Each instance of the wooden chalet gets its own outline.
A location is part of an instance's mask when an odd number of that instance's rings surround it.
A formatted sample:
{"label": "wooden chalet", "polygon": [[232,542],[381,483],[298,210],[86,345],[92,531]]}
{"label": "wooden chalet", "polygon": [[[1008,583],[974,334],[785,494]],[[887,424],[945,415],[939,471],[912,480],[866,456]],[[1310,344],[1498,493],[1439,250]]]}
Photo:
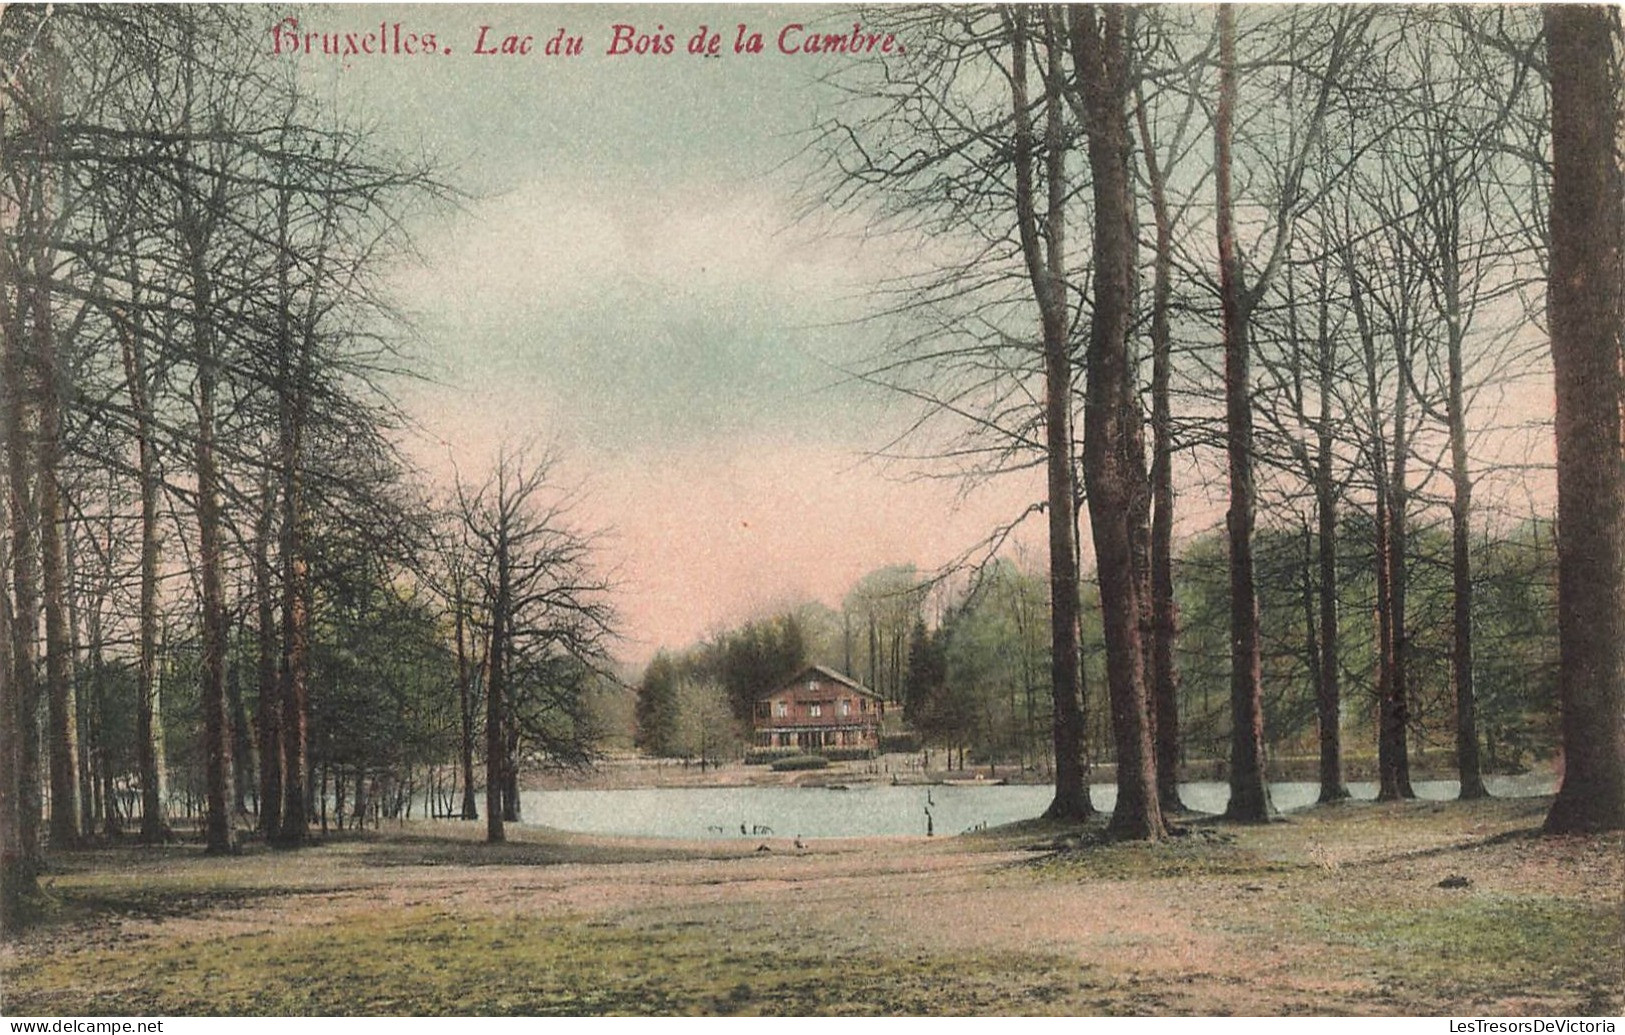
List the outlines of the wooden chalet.
{"label": "wooden chalet", "polygon": [[878,693],[830,669],[817,665],[809,667],[773,690],[762,693],[754,705],[753,724],[755,745],[762,748],[795,748],[810,752],[827,748],[878,749],[881,723],[884,717],[885,702]]}

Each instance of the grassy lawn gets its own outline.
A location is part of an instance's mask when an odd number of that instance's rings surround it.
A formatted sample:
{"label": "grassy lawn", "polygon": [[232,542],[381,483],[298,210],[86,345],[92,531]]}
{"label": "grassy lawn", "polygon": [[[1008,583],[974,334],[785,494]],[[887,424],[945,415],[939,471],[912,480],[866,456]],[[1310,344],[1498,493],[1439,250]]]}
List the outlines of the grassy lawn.
{"label": "grassy lawn", "polygon": [[1533,835],[1543,801],[1499,801],[1471,804],[1341,805],[1258,828],[1195,822],[1164,845],[1108,844],[1094,831],[1025,824],[960,838],[829,842],[759,853],[737,844],[630,842],[520,829],[510,845],[484,847],[469,827],[444,822],[331,841],[291,854],[251,846],[240,858],[206,858],[194,847],[96,849],[54,859],[45,916],[0,955],[0,1009],[10,1015],[1093,1014],[1347,1013],[1352,1014],[1619,1013],[1625,984],[1624,843],[1620,837],[1546,839]]}

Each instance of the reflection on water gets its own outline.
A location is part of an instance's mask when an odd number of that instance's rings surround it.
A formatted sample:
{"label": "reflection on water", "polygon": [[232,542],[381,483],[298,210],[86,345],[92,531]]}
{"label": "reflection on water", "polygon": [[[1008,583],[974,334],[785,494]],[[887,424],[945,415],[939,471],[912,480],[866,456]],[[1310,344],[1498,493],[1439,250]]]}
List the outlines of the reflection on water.
{"label": "reflection on water", "polygon": [[[859,784],[847,789],[776,787],[728,787],[524,792],[523,813],[527,822],[578,832],[691,839],[756,837],[835,837],[925,835],[928,819],[936,835],[955,834],[983,825],[994,826],[1039,815],[1051,801],[1049,786],[903,786]],[[1553,793],[1556,779],[1546,772],[1485,778],[1489,789],[1495,796],[1518,797]],[[1182,798],[1188,807],[1205,812],[1222,813],[1228,798],[1228,785],[1217,781],[1182,784]],[[1312,782],[1271,783],[1272,800],[1279,811],[1291,811],[1315,803],[1319,785]],[[1457,781],[1415,781],[1414,788],[1423,799],[1448,800],[1457,796]],[[1095,784],[1090,791],[1095,806],[1105,812],[1115,803],[1115,787]],[[1373,782],[1348,785],[1355,799],[1375,799],[1377,787]]]}

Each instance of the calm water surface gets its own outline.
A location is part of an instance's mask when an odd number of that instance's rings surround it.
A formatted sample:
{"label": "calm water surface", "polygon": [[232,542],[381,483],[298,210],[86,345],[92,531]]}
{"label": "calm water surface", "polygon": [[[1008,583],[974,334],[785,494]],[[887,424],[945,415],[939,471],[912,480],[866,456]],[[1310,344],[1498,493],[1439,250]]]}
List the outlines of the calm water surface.
{"label": "calm water surface", "polygon": [[[1053,794],[1049,786],[904,786],[856,784],[849,789],[774,787],[733,787],[612,790],[532,791],[523,793],[524,821],[575,832],[696,839],[731,837],[837,837],[925,835],[928,810],[935,835],[956,834],[984,824],[993,826],[1040,815]],[[1496,796],[1515,797],[1549,794],[1555,790],[1555,777],[1544,772],[1516,776],[1487,776],[1488,789]],[[1222,813],[1228,799],[1228,785],[1217,781],[1182,784],[1185,805],[1204,812]],[[1312,782],[1271,783],[1271,794],[1277,810],[1290,811],[1315,803],[1319,785]],[[1457,781],[1415,781],[1414,789],[1422,799],[1447,800],[1457,796]],[[1109,811],[1115,801],[1115,786],[1095,784],[1090,791],[1096,808]],[[1375,799],[1377,787],[1373,782],[1348,785],[1355,799]]]}

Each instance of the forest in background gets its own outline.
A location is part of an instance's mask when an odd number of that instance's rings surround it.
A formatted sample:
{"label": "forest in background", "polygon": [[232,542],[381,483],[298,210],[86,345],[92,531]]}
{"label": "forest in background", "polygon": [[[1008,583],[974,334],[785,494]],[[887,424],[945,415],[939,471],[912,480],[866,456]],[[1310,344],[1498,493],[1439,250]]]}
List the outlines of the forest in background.
{"label": "forest in background", "polygon": [[[1324,801],[1343,795],[1344,754],[1374,739],[1383,797],[1409,797],[1409,753],[1447,743],[1471,797],[1486,763],[1519,765],[1561,743],[1565,772],[1553,828],[1619,826],[1624,808],[1620,533],[1620,133],[1620,24],[1616,9],[1288,7],[1266,9],[970,7],[873,11],[913,41],[905,60],[849,63],[836,76],[849,101],[808,133],[808,205],[862,213],[878,232],[914,235],[930,265],[877,287],[876,308],[892,340],[855,378],[919,404],[918,420],[880,454],[971,480],[1042,469],[1049,492],[965,557],[973,576],[926,614],[906,569],[855,589],[840,623],[841,666],[902,702],[928,740],[1053,766],[1056,816],[1086,816],[1089,754],[1117,762],[1116,834],[1155,838],[1165,832],[1181,754],[1226,758],[1235,819],[1267,817],[1266,753],[1315,747]],[[575,493],[544,449],[509,448],[486,470],[434,485],[402,456],[408,429],[390,388],[410,371],[407,327],[381,283],[409,251],[407,214],[456,203],[456,187],[422,156],[393,153],[303,88],[291,69],[250,59],[264,13],[252,7],[7,7],[0,28],[4,248],[0,276],[4,461],[0,867],[8,927],[35,894],[43,854],[126,832],[155,843],[173,836],[174,809],[197,815],[209,850],[228,853],[250,833],[293,848],[327,820],[402,810],[418,791],[502,840],[526,765],[583,766],[623,712],[615,677],[613,591],[600,538],[574,520]],[[792,635],[785,620],[764,619],[668,665],[708,692],[714,729]],[[1557,388],[1557,529],[1524,461],[1545,429],[1507,397],[1552,362]],[[1221,536],[1183,535],[1174,509],[1202,488],[1227,515]],[[1045,572],[995,559],[1019,522],[1047,528]]]}
{"label": "forest in background", "polygon": [[[736,761],[748,752],[751,706],[761,691],[778,687],[808,664],[819,664],[857,679],[902,708],[886,742],[891,751],[948,750],[948,764],[991,767],[995,775],[1050,776],[1054,768],[1049,684],[1048,591],[1045,572],[1030,561],[999,558],[946,583],[906,565],[877,569],[857,583],[838,611],[816,602],[728,629],[686,650],[658,652],[636,683],[636,745],[657,757]],[[1557,749],[1555,540],[1549,523],[1532,522],[1483,535],[1473,546],[1478,726],[1486,773],[1518,773],[1552,762]],[[1320,657],[1312,535],[1300,530],[1265,533],[1258,541],[1266,748],[1271,759],[1292,760],[1294,779],[1312,775],[1319,736],[1314,681]],[[1222,772],[1229,732],[1226,568],[1222,538],[1212,533],[1190,540],[1175,561],[1175,595],[1183,621],[1174,652],[1178,669],[1179,761],[1184,771]],[[1450,669],[1449,539],[1444,529],[1424,526],[1415,537],[1410,742],[1432,777],[1454,775],[1456,723]],[[1339,678],[1356,689],[1340,716],[1351,754],[1344,764],[1365,779],[1374,773],[1377,723],[1375,598],[1369,520],[1355,513],[1342,533]],[[1099,589],[1085,582],[1080,615],[1081,674],[1087,700],[1105,683]],[[1115,761],[1108,716],[1097,707],[1086,715],[1086,745],[1092,765]]]}

